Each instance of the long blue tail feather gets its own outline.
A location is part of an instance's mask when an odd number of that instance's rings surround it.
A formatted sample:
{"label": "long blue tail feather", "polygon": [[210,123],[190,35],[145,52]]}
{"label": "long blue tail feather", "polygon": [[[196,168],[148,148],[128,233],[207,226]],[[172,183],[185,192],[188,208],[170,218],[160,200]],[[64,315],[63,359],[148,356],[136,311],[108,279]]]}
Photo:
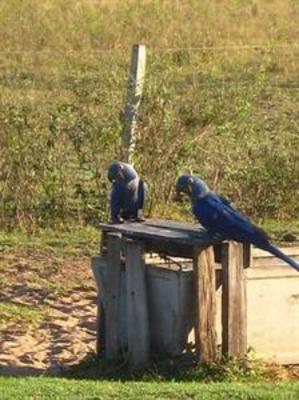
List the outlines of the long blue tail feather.
{"label": "long blue tail feather", "polygon": [[299,272],[299,262],[289,257],[285,254],[278,248],[275,246],[271,244],[269,244],[269,246],[262,248],[265,250],[276,256],[284,261]]}

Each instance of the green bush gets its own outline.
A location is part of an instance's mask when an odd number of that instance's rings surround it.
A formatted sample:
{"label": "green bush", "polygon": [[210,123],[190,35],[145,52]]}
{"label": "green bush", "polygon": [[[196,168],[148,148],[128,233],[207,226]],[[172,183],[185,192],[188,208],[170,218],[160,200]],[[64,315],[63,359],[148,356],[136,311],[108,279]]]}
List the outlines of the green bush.
{"label": "green bush", "polygon": [[[254,218],[296,219],[299,211],[298,189],[299,185],[298,72],[299,48],[295,46],[299,8],[296,2],[280,0],[261,3],[237,1],[227,2],[170,1],[110,1],[49,0],[42,3],[32,0],[13,0],[0,7],[0,150],[0,220],[3,227],[20,226],[26,228],[43,227],[60,223],[94,223],[106,217],[109,187],[106,178],[106,169],[109,162],[120,157],[121,124],[119,119],[126,97],[126,85],[131,46],[135,42],[144,42],[148,49],[146,84],[139,117],[135,165],[151,186],[149,213],[171,217],[177,212],[171,198],[175,177],[182,171],[191,170],[203,176],[212,188],[228,196]],[[247,30],[238,28],[243,24]]]}

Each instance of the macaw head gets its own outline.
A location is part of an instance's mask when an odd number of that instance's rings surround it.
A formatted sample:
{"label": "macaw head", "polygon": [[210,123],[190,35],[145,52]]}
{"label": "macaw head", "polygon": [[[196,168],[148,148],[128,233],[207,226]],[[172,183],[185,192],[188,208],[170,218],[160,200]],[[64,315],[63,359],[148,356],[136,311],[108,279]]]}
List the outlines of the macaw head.
{"label": "macaw head", "polygon": [[177,179],[176,184],[176,198],[179,199],[181,198],[182,194],[186,194],[188,196],[192,199],[205,197],[209,192],[210,191],[208,187],[204,181],[197,177],[189,174],[183,174]]}
{"label": "macaw head", "polygon": [[187,174],[183,174],[177,179],[175,188],[176,194],[176,198],[177,200],[181,199],[183,194],[190,196],[192,192],[192,187],[193,179],[191,175]]}
{"label": "macaw head", "polygon": [[111,163],[108,169],[108,178],[111,183],[117,182],[121,183],[125,179],[124,172],[124,165],[123,163],[118,161],[115,161]]}

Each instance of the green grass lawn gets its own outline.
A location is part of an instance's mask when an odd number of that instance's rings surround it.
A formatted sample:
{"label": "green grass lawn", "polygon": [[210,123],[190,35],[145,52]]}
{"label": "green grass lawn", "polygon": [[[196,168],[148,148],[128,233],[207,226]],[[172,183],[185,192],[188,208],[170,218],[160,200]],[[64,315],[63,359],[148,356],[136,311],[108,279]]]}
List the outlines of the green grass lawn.
{"label": "green grass lawn", "polygon": [[12,400],[39,399],[128,399],[205,399],[211,400],[216,399],[268,399],[285,399],[290,400],[299,398],[299,383],[285,383],[281,384],[269,383],[260,384],[228,383],[215,383],[205,384],[193,382],[187,383],[131,382],[88,381],[86,380],[71,380],[52,378],[8,378],[0,377],[1,396],[1,400],[14,399]]}

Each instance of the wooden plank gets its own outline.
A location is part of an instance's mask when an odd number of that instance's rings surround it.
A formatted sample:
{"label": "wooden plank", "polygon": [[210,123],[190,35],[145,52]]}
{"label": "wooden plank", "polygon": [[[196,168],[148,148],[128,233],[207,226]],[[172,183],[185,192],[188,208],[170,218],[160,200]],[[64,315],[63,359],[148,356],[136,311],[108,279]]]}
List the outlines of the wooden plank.
{"label": "wooden plank", "polygon": [[[248,268],[252,265],[251,246],[249,243],[244,243],[239,245],[243,246],[243,264],[244,268]],[[221,263],[222,251],[222,245],[227,242],[225,241],[222,242],[222,243],[218,243],[214,245],[215,262],[220,263]]]}
{"label": "wooden plank", "polygon": [[251,248],[251,244],[249,243],[243,243],[243,266],[244,268],[248,268],[252,266],[252,261]]}
{"label": "wooden plank", "polygon": [[101,256],[96,256],[91,258],[91,267],[95,278],[97,289],[97,304],[96,327],[96,354],[99,358],[99,356],[105,355],[105,314],[104,310],[106,305],[105,306],[106,293],[106,289],[107,283],[105,277],[105,271],[107,268],[107,259]]}
{"label": "wooden plank", "polygon": [[163,228],[177,230],[182,231],[186,231],[192,233],[194,232],[196,235],[196,233],[204,231],[204,228],[199,224],[197,224],[183,223],[170,220],[149,219],[148,219],[143,222],[144,226],[145,225]]}
{"label": "wooden plank", "polygon": [[144,81],[146,62],[146,49],[144,45],[135,44],[132,49],[132,53],[130,69],[129,73],[128,86],[127,101],[124,112],[123,117],[122,149],[122,156],[123,160],[132,163],[132,158],[135,148],[135,144],[136,140],[135,135],[137,124],[137,114],[141,99]]}
{"label": "wooden plank", "polygon": [[102,256],[106,255],[107,251],[107,231],[103,231],[101,235],[100,244],[100,253]]}
{"label": "wooden plank", "polygon": [[194,245],[192,242],[188,243],[181,243],[177,241],[171,240],[164,240],[156,238],[152,239],[148,238],[144,239],[146,251],[148,252],[152,252],[160,254],[163,258],[164,255],[168,256],[192,259],[193,255],[193,251]]}
{"label": "wooden plank", "polygon": [[232,357],[238,357],[245,353],[247,345],[246,336],[247,332],[246,327],[246,288],[244,280],[243,255],[243,248],[242,244],[234,242],[223,243],[222,250],[222,280],[223,284],[222,291],[222,351],[225,356]]}
{"label": "wooden plank", "polygon": [[105,317],[105,355],[107,359],[115,359],[119,357],[120,353],[120,342],[119,333],[120,332],[119,323],[120,285],[120,275],[121,261],[120,257],[121,245],[121,240],[119,236],[114,234],[109,233],[107,236],[107,281],[105,297],[106,310]]}
{"label": "wooden plank", "polygon": [[164,229],[148,226],[144,226],[143,224],[133,223],[128,223],[124,224],[113,225],[107,224],[100,224],[101,229],[107,232],[119,232],[122,236],[130,238],[134,240],[144,240],[146,251],[166,254],[170,256],[192,258],[193,256],[193,248],[195,244],[207,245],[206,239],[202,237],[202,240],[190,238],[190,236],[185,232],[181,232],[174,230]]}
{"label": "wooden plank", "polygon": [[170,240],[177,241],[183,243],[192,243],[197,245],[206,244],[210,243],[210,237],[207,237],[206,230],[198,231],[196,235],[194,235],[194,232],[182,231],[175,229],[168,228],[163,228],[155,226],[150,226],[145,224],[139,223],[110,224],[101,223],[99,226],[103,231],[118,232],[124,235],[138,238],[148,238],[166,240]]}
{"label": "wooden plank", "polygon": [[195,249],[193,263],[195,279],[195,302],[196,306],[195,331],[195,339],[196,351],[201,362],[207,363],[216,361],[217,357],[216,326],[215,327],[216,309],[216,291],[215,276],[214,255],[212,247],[209,248],[200,252],[200,249]]}
{"label": "wooden plank", "polygon": [[106,343],[105,335],[106,331],[105,326],[105,311],[103,305],[100,300],[99,296],[98,295],[97,304],[96,327],[96,353],[97,357],[105,356],[105,341]]}
{"label": "wooden plank", "polygon": [[129,365],[134,368],[142,366],[148,362],[149,356],[149,333],[148,310],[144,255],[144,247],[142,242],[138,241],[126,240],[126,273],[127,295],[128,341],[128,355]]}

